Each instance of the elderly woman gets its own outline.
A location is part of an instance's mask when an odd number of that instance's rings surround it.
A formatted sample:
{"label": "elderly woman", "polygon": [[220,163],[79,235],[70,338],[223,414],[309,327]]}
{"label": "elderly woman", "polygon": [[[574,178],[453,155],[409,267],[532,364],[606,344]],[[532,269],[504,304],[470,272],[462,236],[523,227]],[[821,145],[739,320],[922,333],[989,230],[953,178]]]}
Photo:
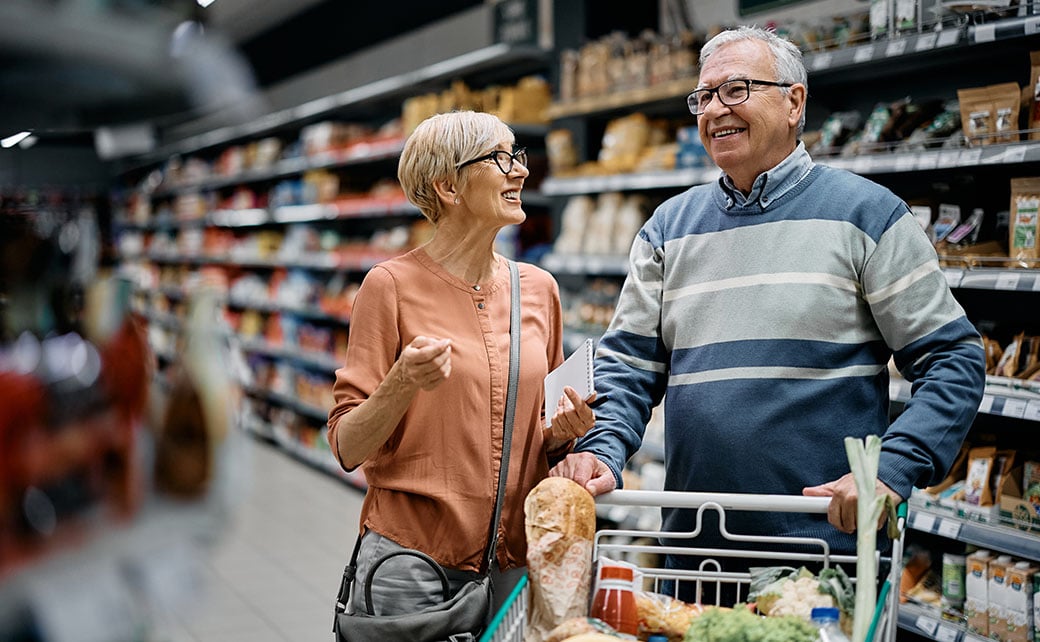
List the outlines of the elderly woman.
{"label": "elderly woman", "polygon": [[[510,271],[507,261],[493,250],[500,229],[525,221],[521,193],[528,174],[526,151],[514,146],[514,133],[495,116],[470,111],[435,115],[419,125],[404,146],[397,175],[406,195],[434,225],[434,235],[424,246],[374,267],[365,278],[354,303],[346,362],[336,373],[335,404],[328,419],[328,439],[335,456],[347,472],[362,466],[369,486],[361,514],[357,586],[361,586],[373,561],[401,547],[424,551],[446,569],[453,590],[480,571],[488,543],[501,457],[510,345]],[[551,460],[566,453],[572,441],[593,426],[593,412],[574,390],[567,388],[547,429],[543,409],[543,378],[563,361],[561,312],[558,287],[552,275],[530,264],[519,264],[521,350],[519,380],[509,466],[494,572],[523,567],[526,556],[523,499],[547,475]],[[413,557],[398,557],[379,569],[372,596],[376,614],[410,613],[441,601],[439,582]],[[364,609],[363,591],[355,590],[355,608]],[[415,562],[413,570],[396,570],[409,559]]]}

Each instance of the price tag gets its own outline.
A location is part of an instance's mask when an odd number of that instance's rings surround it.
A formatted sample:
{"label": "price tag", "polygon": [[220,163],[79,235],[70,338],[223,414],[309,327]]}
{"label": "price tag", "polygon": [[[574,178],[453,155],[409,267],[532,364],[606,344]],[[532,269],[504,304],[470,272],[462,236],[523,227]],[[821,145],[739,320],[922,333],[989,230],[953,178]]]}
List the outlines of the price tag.
{"label": "price tag", "polygon": [[995,24],[983,24],[975,26],[974,36],[975,42],[978,43],[991,42],[995,40]]}
{"label": "price tag", "polygon": [[935,48],[938,38],[938,34],[934,33],[922,34],[918,39],[914,50],[918,52],[929,50]]}
{"label": "price tag", "polygon": [[963,277],[963,271],[955,269],[944,269],[944,273],[948,286],[952,288],[956,288],[960,286],[961,281]]}
{"label": "price tag", "polygon": [[814,70],[821,70],[829,68],[832,63],[832,54],[829,52],[824,52],[815,55],[813,59],[813,66]]}
{"label": "price tag", "polygon": [[935,521],[935,517],[928,513],[914,512],[911,522],[914,529],[924,532],[933,532]]}
{"label": "price tag", "polygon": [[940,152],[938,164],[941,167],[954,167],[959,165],[960,159],[960,150],[946,150]]}
{"label": "price tag", "polygon": [[1013,145],[1005,151],[1003,162],[1007,164],[1014,163],[1020,163],[1025,161],[1027,148],[1032,147],[1028,145],[1019,144],[1017,145]]}
{"label": "price tag", "polygon": [[947,625],[940,625],[934,635],[935,640],[939,642],[956,642],[959,635],[959,630]]}
{"label": "price tag", "polygon": [[1028,402],[1023,413],[1023,419],[1034,421],[1040,421],[1040,401],[1033,400]]}
{"label": "price tag", "polygon": [[1027,405],[1027,400],[1009,397],[1004,399],[1004,406],[1001,415],[1016,418],[1020,418],[1024,417]]}
{"label": "price tag", "polygon": [[916,167],[917,161],[916,155],[912,154],[899,154],[895,161],[895,169],[898,171],[911,171]]}
{"label": "price tag", "polygon": [[1032,288],[1033,291],[1040,291],[1040,274],[1038,274],[1038,275],[1034,277],[1034,282]]}
{"label": "price tag", "polygon": [[998,290],[1016,290],[1020,280],[1020,274],[1013,272],[1003,272],[998,276],[994,287]]}
{"label": "price tag", "polygon": [[907,42],[905,39],[898,39],[890,42],[886,48],[885,55],[888,57],[900,56],[905,53]]}
{"label": "price tag", "polygon": [[588,256],[586,259],[586,271],[590,273],[594,273],[598,274],[604,272],[604,262],[601,256]]}
{"label": "price tag", "polygon": [[959,39],[959,30],[955,29],[947,29],[938,33],[937,47],[946,47],[955,44]]}
{"label": "price tag", "polygon": [[1027,36],[1036,34],[1040,32],[1040,18],[1035,17],[1031,17],[1026,19],[1024,26],[1024,31]]}
{"label": "price tag", "polygon": [[933,636],[938,626],[938,622],[934,619],[926,616],[918,616],[915,622],[915,626],[920,630],[924,632],[929,636]]}
{"label": "price tag", "polygon": [[937,168],[939,160],[938,154],[932,153],[923,153],[918,156],[917,168],[920,170],[928,170]]}
{"label": "price tag", "polygon": [[866,46],[859,47],[854,54],[853,59],[854,63],[864,63],[869,61],[873,58],[874,52],[874,45],[864,45]]}
{"label": "price tag", "polygon": [[984,413],[989,413],[992,409],[994,401],[994,397],[991,395],[984,395],[980,404],[979,412]]}
{"label": "price tag", "polygon": [[963,150],[960,155],[960,164],[966,166],[978,165],[983,151],[980,147],[976,149]]}
{"label": "price tag", "polygon": [[939,525],[937,532],[941,536],[952,539],[956,539],[959,535],[961,528],[961,523],[955,520],[949,519],[941,519]]}

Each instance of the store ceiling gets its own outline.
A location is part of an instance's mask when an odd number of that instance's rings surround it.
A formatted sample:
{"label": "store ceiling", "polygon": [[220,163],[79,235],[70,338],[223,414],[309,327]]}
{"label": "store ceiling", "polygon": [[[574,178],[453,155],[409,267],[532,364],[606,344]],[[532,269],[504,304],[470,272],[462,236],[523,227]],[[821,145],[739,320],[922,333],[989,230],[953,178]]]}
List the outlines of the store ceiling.
{"label": "store ceiling", "polygon": [[[345,2],[338,0],[218,0],[203,10],[192,0],[62,0],[2,0],[0,8],[0,137],[28,128],[39,133],[41,141],[92,141],[95,128],[146,122],[166,126],[198,117],[201,104],[210,107],[223,101],[240,102],[244,92],[260,90],[302,72],[459,11],[481,4],[483,0],[409,0]],[[206,25],[203,39],[194,38],[192,30],[176,27],[192,18]]]}

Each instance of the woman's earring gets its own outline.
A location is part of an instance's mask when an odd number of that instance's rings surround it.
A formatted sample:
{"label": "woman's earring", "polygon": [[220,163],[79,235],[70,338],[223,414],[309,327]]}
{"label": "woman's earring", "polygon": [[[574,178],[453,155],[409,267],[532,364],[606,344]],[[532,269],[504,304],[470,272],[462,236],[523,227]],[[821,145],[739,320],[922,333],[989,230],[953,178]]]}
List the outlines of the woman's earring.
{"label": "woman's earring", "polygon": [[457,205],[459,205],[459,201],[460,202],[458,197],[457,196],[454,200],[454,204]]}

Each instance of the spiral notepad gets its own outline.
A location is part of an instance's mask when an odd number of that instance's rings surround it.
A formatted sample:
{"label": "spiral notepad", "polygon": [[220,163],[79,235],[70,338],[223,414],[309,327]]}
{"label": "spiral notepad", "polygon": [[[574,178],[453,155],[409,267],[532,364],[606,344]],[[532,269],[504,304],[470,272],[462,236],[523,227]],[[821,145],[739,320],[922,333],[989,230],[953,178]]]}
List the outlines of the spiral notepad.
{"label": "spiral notepad", "polygon": [[591,338],[587,338],[576,351],[569,356],[564,362],[545,377],[544,383],[546,424],[551,426],[551,417],[555,413],[558,402],[563,395],[565,386],[570,386],[575,389],[582,398],[586,399],[594,393],[593,368],[594,343]]}

